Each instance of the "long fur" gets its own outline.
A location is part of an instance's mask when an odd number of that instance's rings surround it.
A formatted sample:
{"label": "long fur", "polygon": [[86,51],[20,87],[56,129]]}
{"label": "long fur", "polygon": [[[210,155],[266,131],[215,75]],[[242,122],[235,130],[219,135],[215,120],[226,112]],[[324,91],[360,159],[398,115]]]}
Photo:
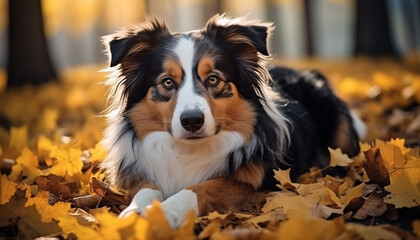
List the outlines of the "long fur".
{"label": "long fur", "polygon": [[[109,149],[109,153],[102,165],[106,170],[111,182],[120,187],[129,189],[144,181],[155,182],[159,187],[166,198],[187,187],[216,177],[231,178],[238,169],[255,164],[262,167],[264,177],[257,189],[268,189],[276,187],[272,169],[292,167],[293,178],[306,171],[312,166],[325,166],[328,158],[327,146],[340,147],[351,156],[358,153],[358,137],[353,125],[353,121],[346,105],[333,94],[322,75],[315,72],[299,72],[284,68],[267,69],[265,64],[270,58],[267,48],[267,41],[273,30],[273,24],[249,21],[242,18],[231,19],[223,15],[215,15],[203,29],[186,33],[170,34],[164,23],[154,19],[150,19],[144,23],[118,32],[104,38],[110,63],[108,82],[110,86],[109,100],[110,104],[108,119],[109,125],[105,133],[105,143]],[[192,141],[174,138],[171,127],[167,120],[155,125],[149,129],[160,128],[144,135],[140,134],[142,126],[135,122],[131,116],[133,109],[138,108],[142,119],[145,111],[140,105],[155,100],[172,110],[176,100],[172,103],[167,99],[184,97],[175,93],[169,97],[160,97],[155,80],[163,70],[164,59],[174,59],[180,54],[173,51],[181,39],[188,39],[194,42],[195,58],[210,56],[215,62],[215,68],[225,73],[229,78],[225,89],[231,88],[231,82],[237,90],[239,102],[244,100],[246,108],[255,119],[248,128],[252,133],[249,138],[239,130],[222,130],[209,137]],[[150,115],[161,116],[155,108],[149,111]],[[207,92],[204,88],[196,91],[200,92]]]}

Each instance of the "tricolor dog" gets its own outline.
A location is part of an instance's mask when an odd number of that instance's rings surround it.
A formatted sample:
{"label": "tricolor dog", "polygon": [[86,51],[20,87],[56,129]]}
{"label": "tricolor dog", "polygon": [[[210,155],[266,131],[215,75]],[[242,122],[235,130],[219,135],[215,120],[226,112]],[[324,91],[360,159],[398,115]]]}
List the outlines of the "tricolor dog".
{"label": "tricolor dog", "polygon": [[267,48],[267,42],[273,30],[273,25],[239,18],[232,19],[222,15],[216,15],[208,21],[204,29],[183,33],[171,33],[163,22],[153,19],[104,37],[110,64],[107,83],[110,85],[108,123],[104,141],[110,152],[102,164],[111,183],[118,187],[129,190],[133,199],[130,205],[121,213],[122,217],[134,212],[141,213],[156,199],[162,202],[163,209],[172,227],[177,227],[183,220],[188,211],[193,210],[196,215],[203,215],[211,211],[245,211],[253,207],[262,192],[275,189],[276,182],[273,176],[273,169],[291,168],[294,179],[312,166],[325,167],[329,160],[328,147],[340,148],[350,156],[359,154],[358,142],[363,126],[360,121],[350,113],[345,103],[336,97],[321,74],[314,71],[301,72],[279,67],[268,69],[265,64],[271,58]]}

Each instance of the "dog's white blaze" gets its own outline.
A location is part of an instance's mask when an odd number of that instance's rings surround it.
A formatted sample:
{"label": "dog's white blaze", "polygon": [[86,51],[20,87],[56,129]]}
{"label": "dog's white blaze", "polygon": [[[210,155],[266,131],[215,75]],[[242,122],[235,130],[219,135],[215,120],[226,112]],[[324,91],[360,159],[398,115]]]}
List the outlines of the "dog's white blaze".
{"label": "dog's white blaze", "polygon": [[181,38],[176,46],[174,51],[177,56],[185,75],[181,87],[178,92],[177,102],[172,119],[172,133],[175,138],[186,138],[190,133],[183,128],[180,121],[180,117],[183,112],[187,110],[199,109],[203,112],[205,120],[204,119],[204,124],[200,130],[195,134],[203,136],[209,136],[215,134],[215,122],[208,104],[205,98],[197,94],[194,90],[194,76],[193,72],[194,64],[194,41],[187,38]]}

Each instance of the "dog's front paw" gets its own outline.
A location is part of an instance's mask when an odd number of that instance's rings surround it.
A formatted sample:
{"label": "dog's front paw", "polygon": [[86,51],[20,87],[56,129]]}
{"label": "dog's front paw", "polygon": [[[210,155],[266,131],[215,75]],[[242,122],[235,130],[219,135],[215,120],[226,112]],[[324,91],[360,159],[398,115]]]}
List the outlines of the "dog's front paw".
{"label": "dog's front paw", "polygon": [[129,206],[120,213],[119,217],[122,218],[126,217],[132,213],[136,213],[140,214],[144,212],[147,206],[149,206],[155,200],[163,201],[163,196],[161,192],[160,191],[146,188],[141,190],[137,193],[136,194],[133,199]]}
{"label": "dog's front paw", "polygon": [[198,215],[198,208],[197,195],[193,191],[189,190],[182,190],[169,198],[162,203],[162,207],[167,219],[170,226],[174,229],[178,228],[183,222],[187,213],[192,210],[194,211],[196,216]]}

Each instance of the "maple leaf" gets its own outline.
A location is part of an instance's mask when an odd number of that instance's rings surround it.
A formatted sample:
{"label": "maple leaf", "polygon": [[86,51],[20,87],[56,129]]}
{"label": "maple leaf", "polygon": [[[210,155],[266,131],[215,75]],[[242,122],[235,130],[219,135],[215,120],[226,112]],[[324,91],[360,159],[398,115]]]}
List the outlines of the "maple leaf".
{"label": "maple leaf", "polygon": [[23,182],[28,183],[32,182],[36,176],[40,175],[42,172],[38,167],[39,161],[38,163],[38,158],[32,151],[25,147],[22,151],[21,155],[16,159],[16,164],[12,167],[12,171],[9,177],[11,180],[16,181],[21,180],[22,177],[26,177],[23,181]]}
{"label": "maple leaf", "polygon": [[9,181],[6,175],[1,175],[0,182],[0,204],[6,204],[15,193],[16,192],[16,188],[18,184],[12,181]]}
{"label": "maple leaf", "polygon": [[89,149],[89,151],[91,155],[89,159],[90,162],[101,162],[106,156],[108,152],[105,148],[102,142],[103,141],[101,141],[97,143],[93,149]]}
{"label": "maple leaf", "polygon": [[415,207],[420,205],[420,168],[404,168],[394,172],[390,176],[391,185],[384,187],[390,194],[387,195],[384,202],[394,204],[396,208],[409,207]]}
{"label": "maple leaf", "polygon": [[28,139],[28,126],[26,125],[24,125],[20,127],[11,127],[10,131],[10,135],[9,146],[14,148],[18,150],[22,150],[25,146],[26,147]]}
{"label": "maple leaf", "polygon": [[377,217],[381,216],[385,213],[387,209],[387,205],[383,202],[383,198],[378,194],[376,193],[372,193],[366,200],[362,206],[355,214],[353,217],[357,219],[362,220],[368,217],[369,216]]}
{"label": "maple leaf", "polygon": [[17,226],[18,232],[18,238],[30,239],[38,237],[45,236],[52,234],[56,234],[61,231],[56,222],[45,223],[41,220],[42,218],[35,206],[24,207],[28,197],[29,189],[25,190],[17,190],[13,197],[12,197],[8,203],[4,205],[0,205],[0,227],[10,227]]}
{"label": "maple leaf", "polygon": [[342,153],[342,150],[339,148],[335,149],[329,148],[328,149],[330,153],[330,162],[329,166],[333,167],[338,166],[344,167],[347,166],[353,162],[353,160],[349,158],[347,154]]}
{"label": "maple leaf", "polygon": [[353,188],[350,189],[343,194],[345,195],[341,197],[341,201],[343,204],[343,206],[345,206],[350,203],[351,200],[358,197],[362,196],[362,191],[365,185],[366,184],[362,183],[357,186]]}
{"label": "maple leaf", "polygon": [[64,177],[68,175],[70,177],[77,173],[80,173],[83,166],[83,162],[80,158],[83,152],[79,149],[71,147],[66,145],[61,146],[54,146],[51,148],[50,157],[56,159],[55,164],[50,168],[45,171],[45,174],[52,174]]}
{"label": "maple leaf", "polygon": [[39,191],[34,198],[29,198],[25,204],[25,208],[26,207],[34,205],[41,216],[41,220],[46,223],[50,223],[53,219],[57,219],[62,216],[67,214],[67,213],[70,208],[70,203],[61,202],[57,202],[53,205],[50,205],[48,201],[49,197],[49,193],[45,191]]}

